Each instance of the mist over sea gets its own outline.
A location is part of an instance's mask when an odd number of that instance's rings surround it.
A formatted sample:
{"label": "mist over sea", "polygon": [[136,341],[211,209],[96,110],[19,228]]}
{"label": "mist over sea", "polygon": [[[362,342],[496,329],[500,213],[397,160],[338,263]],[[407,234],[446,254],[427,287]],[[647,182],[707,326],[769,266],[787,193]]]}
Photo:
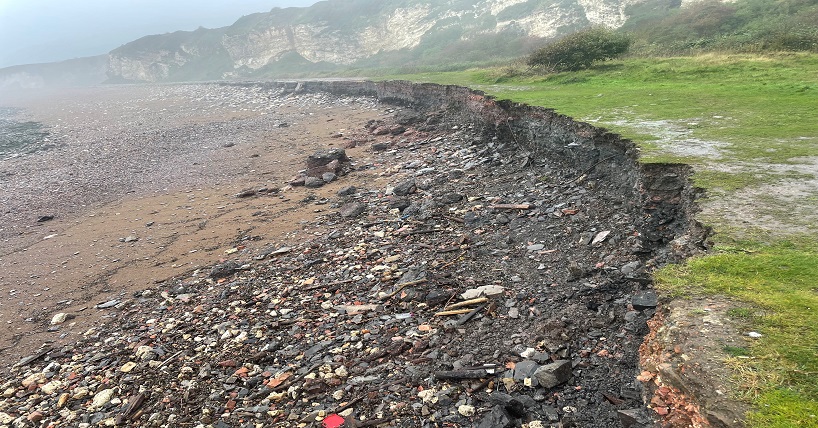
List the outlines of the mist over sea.
{"label": "mist over sea", "polygon": [[29,154],[54,147],[54,144],[50,142],[48,129],[41,123],[32,121],[21,121],[16,119],[21,111],[20,109],[7,107],[0,107],[0,159],[8,159],[18,157],[22,155]]}

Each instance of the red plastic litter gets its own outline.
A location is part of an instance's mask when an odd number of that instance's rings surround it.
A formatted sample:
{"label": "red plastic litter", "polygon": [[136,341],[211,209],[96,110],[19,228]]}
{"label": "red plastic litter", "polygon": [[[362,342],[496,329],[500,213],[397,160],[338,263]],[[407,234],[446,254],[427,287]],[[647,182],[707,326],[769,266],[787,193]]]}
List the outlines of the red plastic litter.
{"label": "red plastic litter", "polygon": [[342,427],[345,421],[342,417],[337,414],[331,414],[326,417],[323,421],[324,428],[337,428]]}

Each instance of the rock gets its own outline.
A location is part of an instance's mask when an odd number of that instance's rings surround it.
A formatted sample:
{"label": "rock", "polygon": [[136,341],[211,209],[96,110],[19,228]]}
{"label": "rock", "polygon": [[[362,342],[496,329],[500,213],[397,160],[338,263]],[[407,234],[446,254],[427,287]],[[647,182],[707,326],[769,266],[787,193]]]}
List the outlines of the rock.
{"label": "rock", "polygon": [[638,428],[650,426],[651,424],[650,418],[645,413],[643,409],[628,409],[626,410],[618,410],[617,413],[622,424],[623,428]]}
{"label": "rock", "polygon": [[120,303],[120,300],[117,299],[113,299],[96,305],[95,304],[95,308],[100,309],[106,309],[114,307]]}
{"label": "rock", "polygon": [[460,295],[462,299],[467,300],[483,296],[487,297],[501,294],[505,291],[504,287],[497,285],[485,285],[479,287],[467,290]]}
{"label": "rock", "polygon": [[405,196],[416,192],[417,188],[415,179],[408,179],[396,185],[393,189],[393,194],[397,196]]}
{"label": "rock", "polygon": [[570,360],[562,360],[542,366],[534,373],[534,377],[538,380],[539,384],[545,388],[552,388],[569,380],[572,375],[572,364]]}
{"label": "rock", "polygon": [[[513,371],[513,377],[515,380],[528,382],[524,386],[535,387],[539,384],[537,380],[534,376],[535,372],[541,367],[533,361],[525,360],[520,362],[516,363],[515,367]],[[528,381],[525,379],[529,379]]]}
{"label": "rock", "polygon": [[347,186],[342,188],[337,192],[338,197],[339,196],[349,196],[353,195],[357,192],[357,188],[354,186]]}
{"label": "rock", "polygon": [[533,245],[528,245],[527,248],[528,251],[539,251],[544,249],[545,248],[544,244],[531,244]]}
{"label": "rock", "polygon": [[38,411],[34,411],[27,416],[27,419],[31,422],[35,424],[39,424],[40,420],[41,422],[44,417],[44,415],[42,412]]}
{"label": "rock", "polygon": [[367,207],[364,203],[353,202],[344,205],[339,209],[339,213],[342,217],[347,218],[353,218],[357,217],[366,211]]}
{"label": "rock", "polygon": [[643,310],[647,309],[654,308],[658,305],[658,298],[656,292],[653,290],[646,290],[637,293],[631,297],[631,302],[634,308],[638,310]]}
{"label": "rock", "polygon": [[315,177],[307,176],[304,180],[304,186],[308,188],[317,188],[321,187],[326,183],[323,179]]}
{"label": "rock", "polygon": [[128,236],[122,239],[122,242],[127,243],[135,242],[139,240],[139,237],[131,235]]}
{"label": "rock", "polygon": [[641,264],[639,261],[634,261],[626,264],[621,267],[620,270],[623,275],[628,276],[632,274],[640,268]]}
{"label": "rock", "polygon": [[340,148],[332,148],[328,150],[321,150],[314,153],[307,158],[307,168],[314,168],[327,165],[336,160],[339,162],[349,162],[350,160],[347,156],[345,150]]}
{"label": "rock", "polygon": [[218,264],[213,266],[209,274],[210,278],[218,279],[230,276],[231,275],[240,269],[240,264],[236,262],[231,260],[224,263]]}
{"label": "rock", "polygon": [[321,175],[321,177],[324,182],[329,183],[336,180],[337,176],[335,173],[331,172],[327,172]]}
{"label": "rock", "polygon": [[50,221],[54,219],[56,217],[53,215],[43,215],[38,218],[37,221],[39,223]]}
{"label": "rock", "polygon": [[52,318],[50,322],[51,325],[56,325],[64,323],[68,318],[68,314],[64,313],[56,313]]}
{"label": "rock", "polygon": [[597,233],[591,242],[591,246],[596,245],[601,243],[608,237],[611,232],[609,231],[602,231],[598,233]]}
{"label": "rock", "polygon": [[63,383],[59,380],[55,380],[42,385],[40,389],[43,393],[47,395],[51,395],[52,394],[62,387]]}
{"label": "rock", "polygon": [[95,409],[99,409],[106,405],[109,401],[110,402],[114,395],[114,389],[105,389],[96,393],[92,400],[91,408]]}
{"label": "rock", "polygon": [[517,307],[513,307],[509,309],[508,313],[508,317],[512,319],[518,319],[520,315],[519,314],[519,310]]}
{"label": "rock", "polygon": [[467,417],[471,417],[475,414],[475,410],[474,406],[468,405],[462,405],[458,406],[458,413],[463,416]]}
{"label": "rock", "polygon": [[374,143],[370,146],[372,151],[377,152],[381,152],[387,150],[389,147],[389,143],[385,142],[378,142]]}
{"label": "rock", "polygon": [[483,417],[477,425],[477,428],[508,428],[514,426],[514,421],[503,406],[495,406],[490,413]]}

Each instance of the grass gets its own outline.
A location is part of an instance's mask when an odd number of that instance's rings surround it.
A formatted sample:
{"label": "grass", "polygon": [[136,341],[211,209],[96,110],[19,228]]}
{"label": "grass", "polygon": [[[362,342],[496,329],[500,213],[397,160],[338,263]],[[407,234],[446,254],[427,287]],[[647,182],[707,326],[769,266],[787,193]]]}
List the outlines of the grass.
{"label": "grass", "polygon": [[727,315],[741,320],[763,335],[747,350],[725,350],[731,356],[750,355],[751,359],[742,359],[733,362],[744,396],[754,402],[758,410],[750,416],[751,426],[818,426],[818,419],[811,415],[818,415],[818,382],[814,381],[818,373],[818,261],[818,248],[815,243],[800,243],[780,242],[773,245],[746,241],[738,247],[729,246],[716,249],[714,254],[692,259],[683,265],[668,266],[656,273],[657,285],[666,293],[676,296],[699,294],[718,294],[733,297],[752,306],[731,309]]}
{"label": "grass", "polygon": [[[800,165],[805,157],[818,157],[818,54],[781,53],[766,55],[707,55],[672,58],[633,58],[609,62],[588,71],[537,76],[513,67],[408,75],[390,75],[382,78],[466,85],[500,98],[553,108],[558,112],[603,126],[638,142],[645,162],[682,161],[696,166],[695,183],[709,190],[710,198],[728,202],[737,191],[814,178],[812,171]],[[785,203],[771,195],[755,195],[754,202],[782,224],[790,225],[790,233],[782,234],[761,224],[750,227],[718,212],[707,219],[717,230],[715,250],[711,254],[691,259],[684,264],[667,266],[656,273],[657,286],[670,296],[727,295],[740,303],[727,313],[743,326],[763,334],[746,348],[726,347],[727,360],[741,386],[737,393],[755,406],[746,423],[751,427],[818,427],[818,287],[818,249],[811,217],[793,213],[818,211],[818,197],[809,197]]]}

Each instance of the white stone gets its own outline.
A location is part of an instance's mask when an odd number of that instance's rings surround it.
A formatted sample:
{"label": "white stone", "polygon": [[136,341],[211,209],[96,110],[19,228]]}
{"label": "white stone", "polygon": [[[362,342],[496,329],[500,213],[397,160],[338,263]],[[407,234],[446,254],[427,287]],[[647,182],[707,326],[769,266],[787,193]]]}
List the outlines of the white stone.
{"label": "white stone", "polygon": [[475,414],[475,410],[474,406],[468,405],[460,405],[458,408],[458,413],[463,416],[468,417],[472,416]]}

